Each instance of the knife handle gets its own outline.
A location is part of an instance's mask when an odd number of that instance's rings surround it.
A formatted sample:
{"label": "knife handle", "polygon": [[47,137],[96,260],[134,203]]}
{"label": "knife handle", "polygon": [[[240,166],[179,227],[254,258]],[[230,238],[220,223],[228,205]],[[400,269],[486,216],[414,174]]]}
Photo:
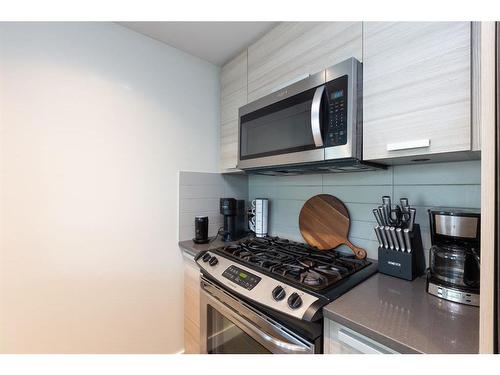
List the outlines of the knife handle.
{"label": "knife handle", "polygon": [[373,209],[373,213],[374,215],[378,225],[384,225],[383,221],[382,220],[382,216],[381,218],[380,213],[378,209]]}
{"label": "knife handle", "polygon": [[379,247],[384,247],[384,245],[381,234],[380,234],[378,229],[379,227],[378,225],[374,227],[374,230],[379,243]]}
{"label": "knife handle", "polygon": [[391,217],[391,207],[388,205],[384,203],[382,207],[383,207],[383,211],[385,220],[385,224],[386,226],[390,225]]}
{"label": "knife handle", "polygon": [[383,206],[379,206],[378,208],[379,214],[382,220],[382,222],[381,226],[383,227],[388,224],[387,222],[387,218],[385,216],[385,210]]}
{"label": "knife handle", "polygon": [[396,235],[398,239],[400,246],[402,252],[405,252],[406,249],[405,242],[403,237],[403,233],[401,228],[396,228]]}
{"label": "knife handle", "polygon": [[405,209],[409,206],[408,199],[408,198],[400,198],[401,207],[404,212],[408,211]]}
{"label": "knife handle", "polygon": [[410,235],[410,230],[407,228],[403,230],[403,234],[405,241],[406,249],[408,253],[411,253],[412,249]]}
{"label": "knife handle", "polygon": [[390,227],[389,232],[393,242],[395,250],[398,251],[399,251],[400,248],[397,237],[396,238],[395,227]]}
{"label": "knife handle", "polygon": [[394,244],[391,237],[390,232],[390,228],[389,226],[385,226],[384,230],[385,230],[386,235],[390,250],[394,250]]}
{"label": "knife handle", "polygon": [[391,200],[390,196],[384,196],[383,195],[382,200],[383,205],[385,205],[389,206],[390,209],[391,204]]}
{"label": "knife handle", "polygon": [[408,221],[408,228],[411,233],[413,231],[414,221],[415,223],[416,209],[414,208],[410,208],[409,211],[410,217]]}
{"label": "knife handle", "polygon": [[384,228],[384,226],[378,226],[377,229],[382,239],[383,244],[384,248],[388,249],[389,247],[386,235]]}

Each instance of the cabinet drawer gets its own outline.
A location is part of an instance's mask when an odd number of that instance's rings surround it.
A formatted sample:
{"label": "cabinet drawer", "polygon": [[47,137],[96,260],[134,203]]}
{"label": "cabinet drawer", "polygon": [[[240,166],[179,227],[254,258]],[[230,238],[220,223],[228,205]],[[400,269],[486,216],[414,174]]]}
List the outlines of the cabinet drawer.
{"label": "cabinet drawer", "polygon": [[386,346],[371,339],[332,320],[325,319],[324,331],[325,337],[324,348],[325,354],[397,354],[397,352],[391,349]]}

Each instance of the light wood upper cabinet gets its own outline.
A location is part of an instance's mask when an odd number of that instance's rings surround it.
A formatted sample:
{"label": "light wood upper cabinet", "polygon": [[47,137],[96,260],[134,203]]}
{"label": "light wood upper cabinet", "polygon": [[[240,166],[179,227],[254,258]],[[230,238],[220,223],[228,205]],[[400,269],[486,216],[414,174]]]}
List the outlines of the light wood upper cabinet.
{"label": "light wood upper cabinet", "polygon": [[221,84],[221,112],[220,116],[221,120],[220,139],[220,166],[221,172],[227,172],[236,171],[238,156],[238,109],[247,103],[247,53],[246,50],[222,67],[220,80]]}
{"label": "light wood upper cabinet", "polygon": [[471,55],[472,47],[470,22],[395,22],[364,22],[363,44],[363,159],[368,160],[377,160],[462,151],[470,151],[472,147],[471,110],[471,80],[472,72]]}
{"label": "light wood upper cabinet", "polygon": [[308,74],[312,74],[353,56],[362,62],[362,22],[284,22],[277,26],[248,48],[248,101],[251,102],[275,91],[300,78],[305,78]]}

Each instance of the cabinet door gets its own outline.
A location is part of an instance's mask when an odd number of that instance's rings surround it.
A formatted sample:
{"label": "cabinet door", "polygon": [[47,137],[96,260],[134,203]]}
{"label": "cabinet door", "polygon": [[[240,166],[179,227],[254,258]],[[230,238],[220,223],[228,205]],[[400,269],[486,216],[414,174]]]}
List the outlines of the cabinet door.
{"label": "cabinet door", "polygon": [[324,354],[397,354],[397,352],[390,348],[369,338],[338,323],[328,319],[324,319]]}
{"label": "cabinet door", "polygon": [[367,160],[376,160],[471,150],[471,22],[365,22],[364,26],[363,41],[363,158]]}
{"label": "cabinet door", "polygon": [[184,255],[184,349],[186,354],[196,354],[200,353],[200,337],[201,333],[200,326],[200,272],[191,255]]}
{"label": "cabinet door", "polygon": [[226,172],[235,171],[238,158],[238,109],[247,103],[247,52],[245,51],[239,55],[222,67],[220,80],[221,82],[221,116],[220,143],[220,168],[222,172]]}
{"label": "cabinet door", "polygon": [[362,22],[285,22],[280,24],[248,48],[248,101],[251,102],[275,91],[289,84],[344,60],[350,57],[354,57],[361,61],[362,57]]}

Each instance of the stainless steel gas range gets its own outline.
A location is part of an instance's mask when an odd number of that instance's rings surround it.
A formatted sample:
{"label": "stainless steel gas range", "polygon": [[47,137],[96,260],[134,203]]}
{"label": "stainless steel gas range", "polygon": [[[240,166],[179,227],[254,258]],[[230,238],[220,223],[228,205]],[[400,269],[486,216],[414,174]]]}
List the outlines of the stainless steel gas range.
{"label": "stainless steel gas range", "polygon": [[360,260],[336,250],[320,251],[307,245],[275,237],[246,239],[238,243],[199,253],[195,259],[201,270],[201,340],[202,352],[211,354],[224,353],[311,353],[321,353],[323,346],[323,331],[322,308],[326,305],[376,272],[377,264],[370,260]]}

